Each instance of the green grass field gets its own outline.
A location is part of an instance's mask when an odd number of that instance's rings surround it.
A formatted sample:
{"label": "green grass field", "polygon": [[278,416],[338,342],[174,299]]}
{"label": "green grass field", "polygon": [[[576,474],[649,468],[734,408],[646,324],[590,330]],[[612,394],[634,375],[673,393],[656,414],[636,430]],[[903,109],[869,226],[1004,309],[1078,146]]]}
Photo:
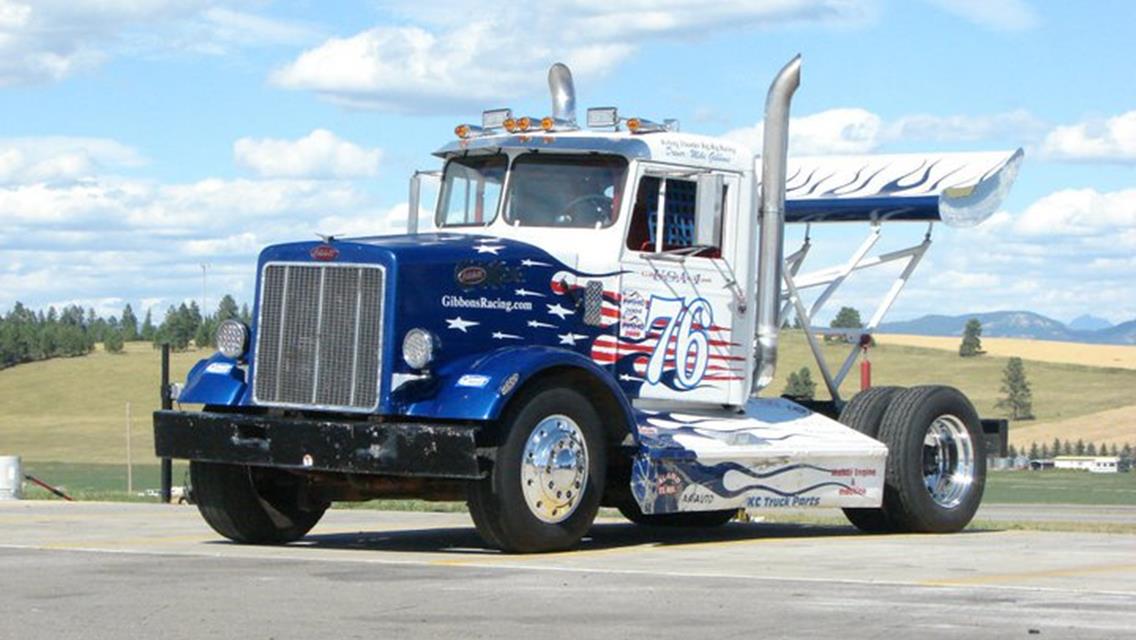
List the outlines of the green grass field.
{"label": "green grass field", "polygon": [[[1091,505],[1136,505],[1136,474],[1094,474],[1086,472],[1049,470],[1044,472],[998,471],[989,473],[984,501],[990,503],[1017,504],[1049,503]],[[159,467],[154,464],[134,466],[134,494],[126,493],[126,468],[120,465],[49,462],[28,462],[24,471],[62,489],[79,500],[154,501],[153,492],[159,488]],[[419,511],[463,511],[464,503],[440,503],[415,500],[381,500],[362,503],[341,503],[342,508],[372,508]],[[186,465],[179,461],[174,464],[173,481],[175,488],[186,484]],[[25,496],[32,499],[57,499],[45,490],[28,483]]]}
{"label": "green grass field", "polygon": [[[0,371],[0,454],[16,454],[31,462],[56,462],[124,464],[126,459],[126,405],[130,402],[133,419],[132,441],[135,463],[153,463],[150,413],[158,408],[159,352],[146,343],[132,343],[124,354],[113,355],[98,351],[85,357],[26,364]],[[999,415],[994,407],[1006,358],[985,356],[965,360],[942,350],[881,344],[871,351],[875,385],[935,383],[951,384],[965,391],[985,417]],[[1136,370],[1101,368],[1026,361],[1026,371],[1033,388],[1036,423],[1054,421],[1132,404],[1130,390],[1136,386]],[[771,390],[780,392],[790,371],[809,365],[819,386],[818,397],[825,393],[801,332],[785,332],[780,355],[779,376]],[[171,368],[174,381],[182,380],[190,367],[207,352],[174,353]],[[832,345],[825,347],[837,367],[848,346]],[[846,396],[856,390],[859,381],[854,371],[843,388]],[[1067,434],[1075,441],[1077,433]]]}
{"label": "green grass field", "polygon": [[1108,474],[1098,474],[1081,471],[1048,470],[1040,472],[1014,471],[993,472],[989,474],[984,501],[991,503],[1035,504],[1040,503],[1102,505],[1136,505],[1136,474],[1130,473]]}

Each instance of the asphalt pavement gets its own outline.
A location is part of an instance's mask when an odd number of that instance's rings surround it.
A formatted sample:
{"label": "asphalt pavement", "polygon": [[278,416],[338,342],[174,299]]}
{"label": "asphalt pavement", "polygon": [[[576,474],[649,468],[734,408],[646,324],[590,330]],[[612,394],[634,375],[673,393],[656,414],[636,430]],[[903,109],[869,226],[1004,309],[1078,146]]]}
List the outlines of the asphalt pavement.
{"label": "asphalt pavement", "polygon": [[192,507],[107,503],[0,502],[0,638],[629,638],[779,637],[903,638],[1012,637],[1129,638],[1136,627],[1136,535],[986,529],[950,535],[862,535],[847,527],[737,522],[709,532],[644,529],[616,519],[602,520],[577,551],[513,557],[482,548],[466,515],[335,510],[304,540],[287,546],[255,547],[226,543],[209,530]]}

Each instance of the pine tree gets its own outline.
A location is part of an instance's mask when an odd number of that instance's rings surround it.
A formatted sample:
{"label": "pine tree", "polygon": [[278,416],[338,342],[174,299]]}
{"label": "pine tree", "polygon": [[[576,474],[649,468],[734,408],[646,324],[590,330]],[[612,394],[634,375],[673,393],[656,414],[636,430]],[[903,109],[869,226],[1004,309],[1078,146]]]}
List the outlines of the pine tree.
{"label": "pine tree", "polygon": [[1085,451],[1085,455],[1092,456],[1097,456],[1097,448],[1095,444],[1091,442],[1089,442],[1086,447]]}
{"label": "pine tree", "polygon": [[1037,459],[1041,456],[1041,451],[1037,442],[1035,441],[1030,444],[1028,457],[1032,460]]}
{"label": "pine tree", "polygon": [[795,398],[810,399],[814,399],[815,396],[816,384],[812,381],[810,371],[806,366],[795,372],[791,372],[788,378],[788,383],[784,391],[784,395]]}
{"label": "pine tree", "polygon": [[152,313],[150,309],[147,309],[143,324],[140,333],[140,338],[145,341],[154,341],[157,331],[152,319]]}
{"label": "pine tree", "polygon": [[1083,439],[1078,439],[1074,446],[1074,455],[1081,456],[1085,455],[1086,447]]}
{"label": "pine tree", "polygon": [[980,321],[976,318],[972,318],[965,324],[964,334],[959,349],[959,355],[962,357],[971,357],[981,355],[983,352],[980,338],[982,331],[982,327]]}
{"label": "pine tree", "polygon": [[1000,391],[1005,395],[994,405],[998,408],[1008,409],[1010,419],[1021,420],[1033,419],[1032,406],[1032,395],[1021,358],[1012,356],[1008,361],[1003,373],[1003,381]]}
{"label": "pine tree", "polygon": [[1069,456],[1074,455],[1074,448],[1070,441],[1067,438],[1062,445],[1062,455]]}
{"label": "pine tree", "polygon": [[108,331],[104,337],[103,343],[105,351],[109,353],[122,353],[124,348],[124,338],[122,332],[118,330],[113,331]]}
{"label": "pine tree", "polygon": [[1008,451],[1008,457],[1013,459],[1018,457],[1018,452],[1016,446],[1011,444]]}
{"label": "pine tree", "polygon": [[1051,449],[1052,455],[1054,457],[1061,455],[1062,447],[1060,439],[1055,437],[1053,441]]}
{"label": "pine tree", "polygon": [[226,293],[221,299],[218,305],[216,316],[216,321],[219,323],[231,319],[238,319],[240,316],[240,310],[232,296]]}
{"label": "pine tree", "polygon": [[[836,329],[860,329],[864,327],[859,312],[854,308],[845,306],[840,309],[835,317],[830,324],[830,327]],[[826,340],[830,339],[845,342],[853,342],[857,341],[855,337],[842,335],[836,336],[826,336]]]}
{"label": "pine tree", "polygon": [[1042,442],[1040,452],[1040,459],[1049,459],[1051,456],[1048,445]]}
{"label": "pine tree", "polygon": [[127,341],[133,341],[139,339],[139,332],[138,321],[130,304],[128,302],[123,309],[120,325],[123,339]]}

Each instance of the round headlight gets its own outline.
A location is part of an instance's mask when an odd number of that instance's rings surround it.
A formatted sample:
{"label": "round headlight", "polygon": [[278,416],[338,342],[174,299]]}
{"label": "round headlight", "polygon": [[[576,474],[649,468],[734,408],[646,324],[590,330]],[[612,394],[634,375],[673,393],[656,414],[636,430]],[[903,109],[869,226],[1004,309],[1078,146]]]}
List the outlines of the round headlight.
{"label": "round headlight", "polygon": [[422,369],[428,366],[433,360],[436,343],[432,334],[422,328],[415,328],[406,333],[402,347],[404,360],[409,367],[416,369]]}
{"label": "round headlight", "polygon": [[248,344],[249,330],[243,323],[236,320],[229,319],[222,322],[218,327],[215,337],[215,341],[219,352],[228,358],[237,359],[245,354]]}

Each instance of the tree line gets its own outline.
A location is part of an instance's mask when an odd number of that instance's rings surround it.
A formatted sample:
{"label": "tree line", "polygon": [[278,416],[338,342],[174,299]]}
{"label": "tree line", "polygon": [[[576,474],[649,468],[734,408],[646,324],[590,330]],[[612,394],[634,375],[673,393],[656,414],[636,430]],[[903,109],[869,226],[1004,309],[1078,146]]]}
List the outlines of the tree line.
{"label": "tree line", "polygon": [[1109,445],[1105,443],[1096,444],[1079,439],[1075,442],[1056,438],[1050,443],[1031,442],[1028,447],[1018,448],[1012,444],[1009,448],[1009,457],[1015,458],[1022,454],[1032,460],[1047,459],[1059,456],[1111,456],[1129,460],[1133,458],[1134,449],[1132,443],[1125,443],[1122,447],[1115,443]]}
{"label": "tree line", "polygon": [[53,358],[82,356],[92,352],[98,343],[102,343],[107,352],[116,353],[123,351],[125,342],[146,341],[157,345],[168,343],[176,350],[186,350],[191,343],[199,347],[214,346],[214,334],[219,323],[227,319],[239,319],[247,323],[251,322],[248,305],[239,306],[231,295],[221,297],[215,312],[205,316],[195,301],[168,307],[160,324],[155,324],[150,309],[140,322],[131,305],[126,303],[120,315],[99,316],[93,308],[84,309],[78,305],[69,305],[57,310],[54,306],[36,311],[18,302],[0,318],[0,369],[20,364]]}

